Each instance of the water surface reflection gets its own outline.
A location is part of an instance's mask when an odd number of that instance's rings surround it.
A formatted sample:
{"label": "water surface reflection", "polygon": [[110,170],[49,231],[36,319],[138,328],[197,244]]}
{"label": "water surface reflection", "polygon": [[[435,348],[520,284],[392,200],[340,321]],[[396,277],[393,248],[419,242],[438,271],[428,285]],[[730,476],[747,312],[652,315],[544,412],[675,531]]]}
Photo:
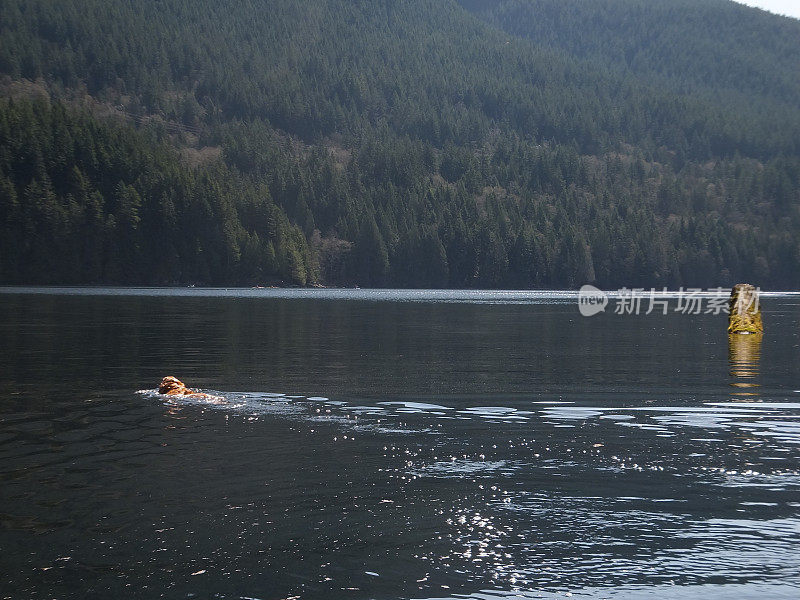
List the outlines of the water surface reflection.
{"label": "water surface reflection", "polygon": [[[760,386],[757,382],[763,335],[761,332],[753,334],[729,334],[729,348],[730,374],[734,378],[730,385],[740,388],[754,388]],[[757,395],[752,391],[748,392],[742,391],[739,395]]]}
{"label": "water surface reflection", "polygon": [[[792,297],[765,302],[771,328],[764,340],[727,340],[722,322],[710,316],[656,315],[642,319],[605,315],[586,320],[560,298],[459,303],[457,296],[403,302],[325,299],[190,297],[0,296],[0,409],[0,597],[42,597],[391,598],[548,598],[743,597],[796,598],[800,588],[800,400],[794,365],[798,364],[798,309]],[[223,404],[160,396],[151,389],[168,373],[224,398]]]}

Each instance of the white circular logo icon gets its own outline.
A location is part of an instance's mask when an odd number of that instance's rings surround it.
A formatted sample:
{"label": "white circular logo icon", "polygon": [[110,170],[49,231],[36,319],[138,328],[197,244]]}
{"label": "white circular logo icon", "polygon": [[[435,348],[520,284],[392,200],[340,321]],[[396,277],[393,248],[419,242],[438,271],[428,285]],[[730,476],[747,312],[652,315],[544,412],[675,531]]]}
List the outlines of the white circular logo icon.
{"label": "white circular logo icon", "polygon": [[591,285],[585,285],[579,289],[578,300],[579,310],[582,315],[586,317],[590,317],[600,312],[604,311],[609,301],[607,294],[601,290]]}

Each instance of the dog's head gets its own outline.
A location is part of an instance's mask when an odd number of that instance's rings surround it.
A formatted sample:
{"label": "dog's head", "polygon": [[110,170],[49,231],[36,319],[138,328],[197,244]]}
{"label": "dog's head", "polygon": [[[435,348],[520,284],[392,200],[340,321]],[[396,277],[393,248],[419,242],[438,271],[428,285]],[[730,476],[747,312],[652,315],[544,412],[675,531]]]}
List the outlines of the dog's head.
{"label": "dog's head", "polygon": [[181,381],[176,378],[172,376],[168,376],[163,378],[160,384],[158,389],[159,393],[163,394],[167,394],[185,391],[186,387]]}

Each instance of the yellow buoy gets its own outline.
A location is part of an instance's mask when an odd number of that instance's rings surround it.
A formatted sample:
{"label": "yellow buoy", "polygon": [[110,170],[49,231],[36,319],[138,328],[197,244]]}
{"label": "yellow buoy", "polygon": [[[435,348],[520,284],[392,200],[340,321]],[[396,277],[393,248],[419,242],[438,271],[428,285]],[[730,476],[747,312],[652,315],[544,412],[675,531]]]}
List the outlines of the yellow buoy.
{"label": "yellow buoy", "polygon": [[738,284],[733,287],[729,302],[729,321],[728,334],[748,334],[763,333],[763,328],[759,295],[759,290],[750,284]]}

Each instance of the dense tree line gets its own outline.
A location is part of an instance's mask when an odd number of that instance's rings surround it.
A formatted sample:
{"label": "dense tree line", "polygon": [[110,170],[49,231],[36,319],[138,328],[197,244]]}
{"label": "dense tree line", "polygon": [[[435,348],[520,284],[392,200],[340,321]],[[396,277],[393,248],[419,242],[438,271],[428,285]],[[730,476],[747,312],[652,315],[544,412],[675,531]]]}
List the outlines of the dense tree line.
{"label": "dense tree line", "polygon": [[[239,283],[278,282],[427,287],[561,287],[593,281],[604,286],[713,286],[748,279],[772,288],[800,286],[800,80],[797,76],[800,24],[723,1],[565,0],[363,0],[173,0],[130,2],[119,0],[0,0],[0,69],[13,96],[15,82],[34,81],[50,100],[17,99],[0,105],[0,282]],[[98,107],[120,107],[133,120],[126,124],[103,117]],[[190,161],[209,148],[220,148],[219,159]]]}
{"label": "dense tree line", "polygon": [[[273,195],[295,222],[304,223],[306,234],[313,237],[315,231],[356,242],[349,251],[351,272],[322,273],[323,279],[360,284],[438,287],[534,287],[575,286],[591,280],[608,286],[727,285],[739,279],[763,281],[765,285],[794,287],[800,283],[800,241],[795,233],[800,225],[800,159],[780,156],[765,163],[747,157],[685,166],[680,170],[636,156],[614,153],[584,157],[573,146],[555,145],[538,146],[512,136],[501,136],[480,148],[468,150],[452,146],[436,152],[423,143],[397,138],[386,131],[364,140],[361,150],[345,158],[327,149],[292,150],[292,143],[266,124],[248,124],[249,137],[239,133],[241,125],[232,125],[226,145],[227,160],[242,172],[267,181]],[[326,255],[324,264],[349,264]]]}
{"label": "dense tree line", "polygon": [[91,115],[41,101],[4,101],[0,101],[0,281],[7,283],[156,283],[201,282],[219,284],[280,280],[305,285],[314,275],[309,247],[302,231],[290,224],[284,212],[273,203],[266,186],[253,184],[219,163],[203,170],[191,170],[181,164],[175,149],[158,140],[156,134],[94,119]]}

